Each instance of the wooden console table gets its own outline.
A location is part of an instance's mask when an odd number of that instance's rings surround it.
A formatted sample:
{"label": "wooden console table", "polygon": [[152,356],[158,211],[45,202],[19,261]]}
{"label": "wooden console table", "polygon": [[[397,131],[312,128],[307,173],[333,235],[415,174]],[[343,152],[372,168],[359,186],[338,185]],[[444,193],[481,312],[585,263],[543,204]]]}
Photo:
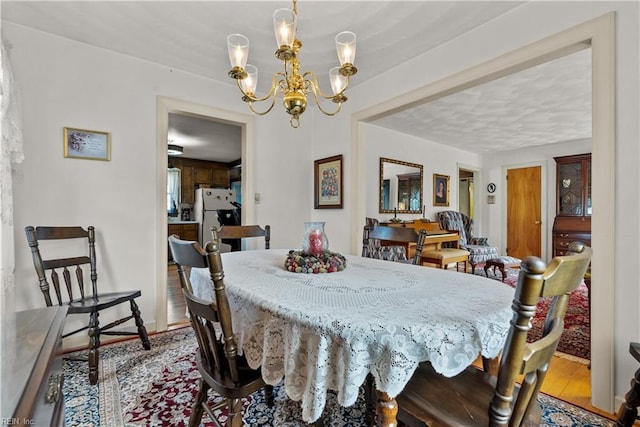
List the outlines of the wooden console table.
{"label": "wooden console table", "polygon": [[67,306],[54,306],[3,315],[1,320],[2,336],[2,351],[0,393],[0,417],[4,420],[11,420],[10,424],[53,426],[64,426],[64,398],[62,390],[63,381],[62,368],[62,334],[67,310]]}

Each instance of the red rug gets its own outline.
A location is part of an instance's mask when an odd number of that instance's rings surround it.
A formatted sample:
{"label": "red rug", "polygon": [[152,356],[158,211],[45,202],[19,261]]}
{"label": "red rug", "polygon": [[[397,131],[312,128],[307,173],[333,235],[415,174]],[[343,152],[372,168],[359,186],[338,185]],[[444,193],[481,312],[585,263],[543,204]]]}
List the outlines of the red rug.
{"label": "red rug", "polygon": [[[558,352],[589,361],[590,357],[590,316],[589,309],[588,290],[584,282],[571,294],[565,320],[565,328],[557,349]],[[538,309],[532,321],[532,329],[529,333],[532,340],[539,338],[541,334],[542,327],[550,302],[550,298],[544,298],[538,305]],[[507,276],[503,282],[515,288],[517,281],[519,270],[515,269],[506,269]],[[495,274],[489,268],[488,273],[489,277],[497,280],[501,280],[501,272],[496,269]],[[485,277],[483,266],[477,265],[474,273]]]}

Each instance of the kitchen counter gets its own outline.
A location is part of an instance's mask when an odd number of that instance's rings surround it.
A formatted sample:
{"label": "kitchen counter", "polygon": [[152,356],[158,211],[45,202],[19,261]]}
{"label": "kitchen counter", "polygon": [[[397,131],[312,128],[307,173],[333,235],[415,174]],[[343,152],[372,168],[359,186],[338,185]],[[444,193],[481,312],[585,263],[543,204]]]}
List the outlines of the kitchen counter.
{"label": "kitchen counter", "polygon": [[194,220],[195,221],[191,221],[173,220],[168,220],[168,225],[173,225],[194,224],[198,224],[198,222]]}

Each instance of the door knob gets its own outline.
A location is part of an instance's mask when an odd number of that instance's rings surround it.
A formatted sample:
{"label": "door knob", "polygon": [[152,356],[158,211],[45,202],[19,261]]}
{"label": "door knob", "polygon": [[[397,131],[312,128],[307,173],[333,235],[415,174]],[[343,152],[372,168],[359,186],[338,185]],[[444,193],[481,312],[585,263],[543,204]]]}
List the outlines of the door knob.
{"label": "door knob", "polygon": [[535,221],[534,224],[536,225],[540,225],[541,223],[541,221],[537,220],[539,221]]}

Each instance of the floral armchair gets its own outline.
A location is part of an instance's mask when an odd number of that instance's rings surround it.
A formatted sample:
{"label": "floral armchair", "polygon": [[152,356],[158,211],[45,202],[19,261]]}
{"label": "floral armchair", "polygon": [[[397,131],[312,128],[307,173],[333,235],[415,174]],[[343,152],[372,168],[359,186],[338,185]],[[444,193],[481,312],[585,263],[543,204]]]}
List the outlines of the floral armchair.
{"label": "floral armchair", "polygon": [[407,254],[404,246],[383,246],[378,239],[369,239],[369,231],[380,224],[377,219],[367,217],[363,232],[363,244],[362,257],[366,257],[392,261],[400,261],[407,262]]}
{"label": "floral armchair", "polygon": [[486,261],[490,259],[499,257],[498,249],[489,245],[486,237],[473,237],[473,220],[468,216],[460,212],[454,211],[443,211],[437,213],[438,220],[442,228],[448,230],[457,230],[459,233],[459,247],[470,252],[469,259],[469,264],[471,265],[472,273],[475,273],[475,268],[476,264]]}

